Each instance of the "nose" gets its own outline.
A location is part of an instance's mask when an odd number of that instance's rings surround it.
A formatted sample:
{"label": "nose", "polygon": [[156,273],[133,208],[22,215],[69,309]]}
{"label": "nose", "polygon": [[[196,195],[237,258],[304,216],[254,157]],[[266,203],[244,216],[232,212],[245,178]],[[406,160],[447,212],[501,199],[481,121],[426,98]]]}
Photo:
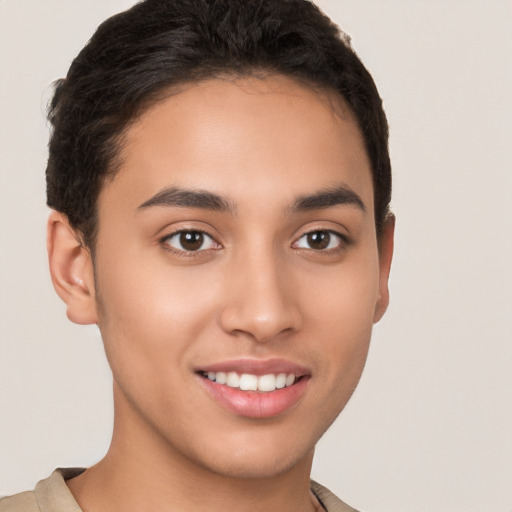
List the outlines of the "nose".
{"label": "nose", "polygon": [[289,333],[299,330],[302,324],[302,320],[292,280],[288,276],[284,265],[279,263],[276,257],[271,255],[264,256],[254,253],[248,258],[240,258],[238,262],[232,266],[227,282],[227,299],[224,303],[220,316],[220,323],[223,330],[228,333],[237,336],[246,336],[257,342],[268,342]]}

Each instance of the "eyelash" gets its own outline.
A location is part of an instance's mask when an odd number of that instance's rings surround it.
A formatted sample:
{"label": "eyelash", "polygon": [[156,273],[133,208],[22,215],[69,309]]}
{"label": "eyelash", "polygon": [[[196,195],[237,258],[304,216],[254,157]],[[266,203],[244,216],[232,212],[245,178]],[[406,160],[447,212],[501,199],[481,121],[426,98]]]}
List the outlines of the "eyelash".
{"label": "eyelash", "polygon": [[[160,245],[166,250],[182,257],[196,257],[201,253],[207,251],[219,249],[223,247],[207,232],[199,229],[181,229],[163,237],[159,241]],[[333,254],[341,251],[351,243],[348,237],[336,231],[328,229],[313,229],[302,234],[291,246],[297,249],[301,249],[311,251],[316,254]],[[316,249],[312,247],[294,247],[303,239],[311,235],[320,233],[327,234],[331,237],[333,236],[339,240],[336,247]],[[196,250],[192,250],[182,249],[171,246],[169,242],[175,237],[179,237],[184,234],[193,234],[201,234],[203,238],[201,246]],[[205,242],[205,238],[209,239],[213,245],[218,247],[209,247],[206,249],[201,249]],[[329,238],[328,245],[332,242]]]}
{"label": "eyelash", "polygon": [[348,237],[343,234],[333,230],[327,229],[313,229],[301,235],[292,245],[296,245],[301,240],[311,235],[320,233],[329,235],[328,245],[330,245],[332,236],[338,239],[337,247],[328,247],[320,249],[316,249],[312,247],[306,248],[296,247],[299,249],[304,249],[312,251],[318,254],[322,253],[325,254],[331,254],[336,253],[342,250],[347,247],[350,243]]}
{"label": "eyelash", "polygon": [[[160,239],[159,244],[166,250],[180,256],[189,257],[196,257],[199,253],[210,250],[216,250],[222,247],[210,234],[205,231],[198,229],[180,229]],[[181,249],[171,246],[169,242],[175,237],[179,237],[184,234],[193,234],[200,234],[203,238],[201,246],[198,250],[193,250]],[[217,245],[219,247],[210,247],[207,249],[201,249],[202,245],[204,245],[206,238],[210,240],[213,245]]]}

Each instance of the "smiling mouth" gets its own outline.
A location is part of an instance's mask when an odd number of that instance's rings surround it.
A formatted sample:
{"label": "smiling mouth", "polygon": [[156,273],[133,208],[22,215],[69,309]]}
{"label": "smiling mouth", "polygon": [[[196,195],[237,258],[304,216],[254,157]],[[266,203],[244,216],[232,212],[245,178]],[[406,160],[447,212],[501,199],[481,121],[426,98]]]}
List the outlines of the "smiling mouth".
{"label": "smiling mouth", "polygon": [[257,375],[248,373],[226,372],[203,371],[198,372],[202,377],[218,384],[245,391],[252,391],[262,393],[268,393],[291,386],[298,382],[303,377],[290,373],[270,373],[262,375]]}
{"label": "smiling mouth", "polygon": [[307,368],[296,363],[277,358],[265,360],[242,359],[219,362],[196,368],[195,372],[204,391],[221,407],[238,416],[257,419],[274,417],[293,409],[309,388],[309,383],[311,379],[311,371]]}

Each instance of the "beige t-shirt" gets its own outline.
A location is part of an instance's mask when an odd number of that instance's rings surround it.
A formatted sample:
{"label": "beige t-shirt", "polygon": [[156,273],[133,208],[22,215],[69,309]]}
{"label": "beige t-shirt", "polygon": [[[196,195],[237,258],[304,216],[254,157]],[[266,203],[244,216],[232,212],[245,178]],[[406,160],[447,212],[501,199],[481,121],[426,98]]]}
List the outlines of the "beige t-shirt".
{"label": "beige t-shirt", "polygon": [[[66,484],[64,480],[72,478],[85,470],[81,468],[56,469],[51,476],[39,482],[33,491],[28,491],[0,499],[0,512],[82,512]],[[327,512],[358,512],[343,502],[327,489],[316,482],[311,481],[311,489],[321,504]]]}

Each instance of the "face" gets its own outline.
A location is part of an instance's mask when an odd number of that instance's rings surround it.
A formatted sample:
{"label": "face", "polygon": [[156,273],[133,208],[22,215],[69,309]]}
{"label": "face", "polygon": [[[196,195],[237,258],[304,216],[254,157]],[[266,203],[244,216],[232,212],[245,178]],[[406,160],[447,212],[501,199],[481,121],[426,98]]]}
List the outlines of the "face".
{"label": "face", "polygon": [[372,325],[385,308],[385,271],[376,241],[371,173],[362,138],[350,112],[344,106],[281,76],[262,79],[212,80],[196,84],[155,104],[129,128],[123,146],[121,168],[115,178],[104,185],[98,201],[99,226],[95,258],[97,319],[115,380],[116,427],[122,424],[127,439],[139,439],[211,472],[234,476],[266,476],[281,473],[311,458],[315,443],[343,409],[358,381],[366,359]]}

